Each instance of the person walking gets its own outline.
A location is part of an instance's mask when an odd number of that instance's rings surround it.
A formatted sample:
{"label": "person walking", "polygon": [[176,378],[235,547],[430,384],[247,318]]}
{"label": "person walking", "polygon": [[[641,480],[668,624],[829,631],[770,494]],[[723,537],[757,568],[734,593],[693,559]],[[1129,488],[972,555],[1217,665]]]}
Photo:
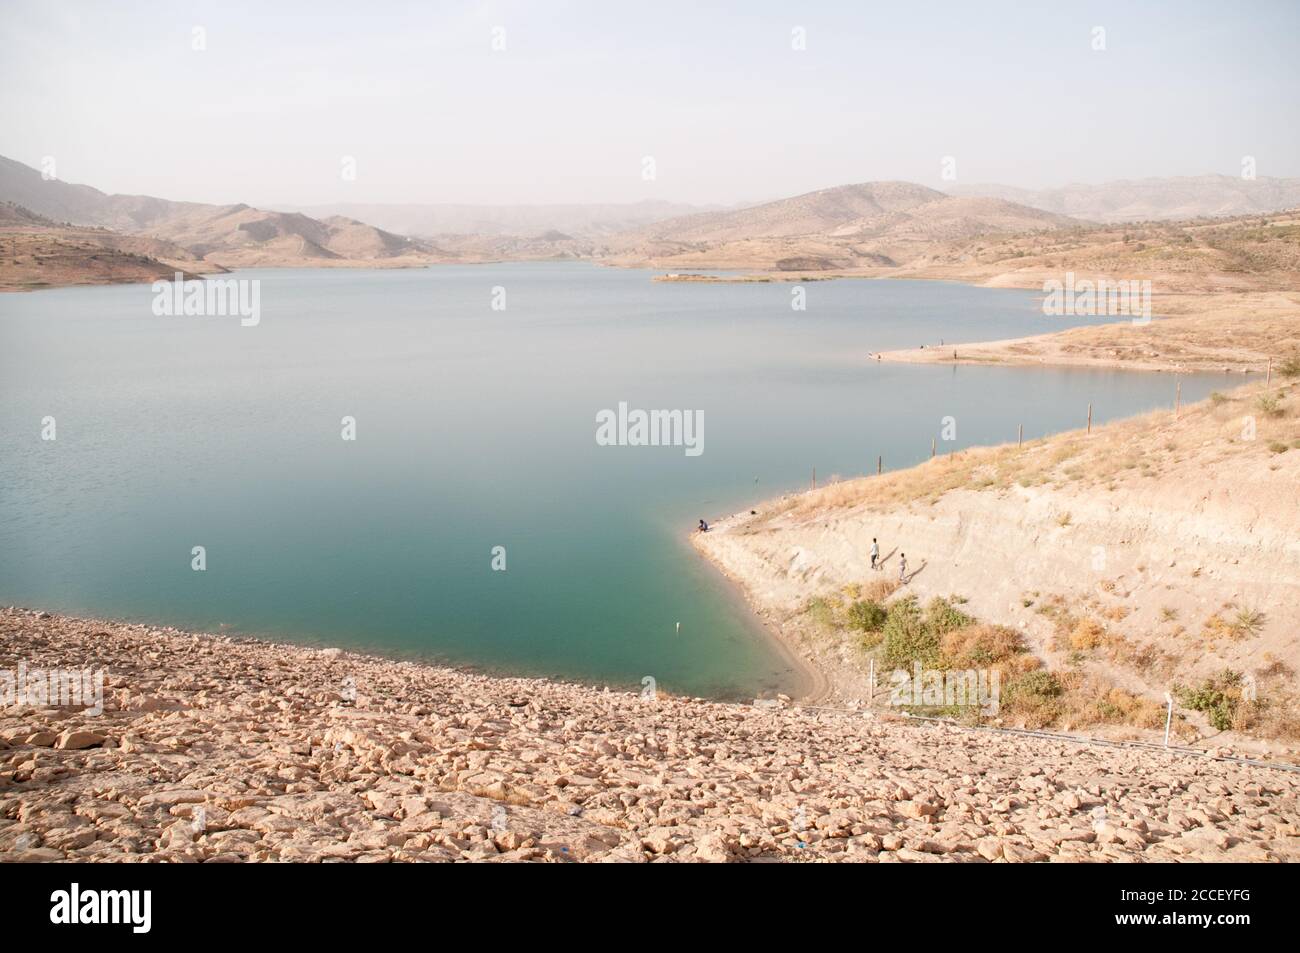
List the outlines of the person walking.
{"label": "person walking", "polygon": [[872,570],[877,570],[881,568],[878,564],[879,556],[879,548],[877,539],[873,538],[872,546],[870,551],[871,567]]}
{"label": "person walking", "polygon": [[900,566],[899,579],[901,584],[907,584],[907,563],[905,553],[900,553]]}

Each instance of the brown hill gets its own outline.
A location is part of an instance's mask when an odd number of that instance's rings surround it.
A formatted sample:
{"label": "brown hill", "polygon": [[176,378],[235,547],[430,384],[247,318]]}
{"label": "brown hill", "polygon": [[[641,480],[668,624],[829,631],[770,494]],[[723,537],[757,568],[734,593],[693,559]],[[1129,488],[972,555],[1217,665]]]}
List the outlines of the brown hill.
{"label": "brown hill", "polygon": [[18,291],[72,285],[148,282],[172,278],[177,271],[190,275],[224,270],[221,266],[200,260],[176,244],[147,236],[125,235],[103,228],[81,227],[57,223],[13,203],[0,203],[0,291]]}
{"label": "brown hill", "polygon": [[88,186],[43,179],[37,170],[0,156],[0,200],[17,203],[37,215],[74,226],[91,226],[161,240],[169,246],[162,254],[196,259],[222,267],[339,265],[357,264],[382,265],[424,264],[437,256],[431,246],[347,218],[335,217],[323,222],[302,214],[260,210],[244,204],[225,206],[173,201],[148,196],[110,195]]}
{"label": "brown hill", "polygon": [[908,264],[923,254],[933,243],[967,240],[985,235],[1047,231],[1076,226],[1080,223],[1056,214],[997,199],[953,197],[917,184],[881,181],[830,188],[745,209],[700,214],[661,222],[611,240],[609,256],[614,263],[688,267],[731,267],[805,271],[885,268]]}

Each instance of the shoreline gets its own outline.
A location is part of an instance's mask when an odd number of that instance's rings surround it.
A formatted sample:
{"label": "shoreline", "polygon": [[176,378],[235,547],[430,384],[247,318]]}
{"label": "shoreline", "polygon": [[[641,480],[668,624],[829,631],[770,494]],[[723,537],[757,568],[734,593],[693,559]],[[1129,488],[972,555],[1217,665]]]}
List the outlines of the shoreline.
{"label": "shoreline", "polygon": [[[694,534],[693,546],[722,572],[787,645],[824,674],[831,696],[857,708],[870,694],[865,658],[851,630],[828,631],[807,614],[811,601],[896,575],[893,550],[906,548],[912,573],[907,589],[922,599],[958,595],[977,621],[1018,630],[1030,651],[1052,672],[1076,668],[1139,697],[1159,699],[1163,691],[1226,671],[1283,673],[1268,689],[1280,712],[1299,703],[1284,673],[1300,669],[1300,648],[1289,628],[1287,607],[1300,599],[1300,463],[1300,428],[1293,413],[1276,417],[1269,438],[1235,440],[1241,413],[1256,413],[1257,381],[1182,408],[1181,416],[1158,410],[1017,444],[966,448],[959,459],[940,457],[909,468],[766,498],[733,514],[714,517],[708,534]],[[1295,727],[1259,736],[1234,729],[1219,741],[1196,712],[1184,712],[1205,744],[1228,743],[1297,759]],[[1060,618],[1078,617],[1104,635],[1079,644],[1099,651],[1081,653],[1061,644]],[[886,571],[878,577],[867,568],[867,544],[878,534]],[[1244,635],[1222,628],[1234,613],[1248,620]],[[1296,385],[1281,383],[1271,392],[1285,399]],[[1088,564],[1098,550],[1106,555],[1102,570]],[[1060,466],[1071,475],[1043,479]],[[1130,732],[1121,722],[1104,729]]]}
{"label": "shoreline", "polygon": [[767,641],[777,656],[789,666],[795,681],[788,693],[781,693],[794,705],[811,705],[828,699],[832,696],[833,686],[827,673],[813,661],[800,654],[784,637],[778,625],[762,613],[752,602],[743,588],[694,543],[693,537],[700,534],[692,532],[689,540],[694,557],[700,564],[700,571],[711,577],[709,581],[718,588],[719,593],[737,612],[744,613],[755,635]]}
{"label": "shoreline", "polygon": [[833,699],[835,695],[834,679],[817,660],[799,651],[799,647],[791,643],[780,623],[754,601],[744,585],[730,574],[725,566],[713,560],[696,539],[700,534],[693,531],[689,542],[704,571],[712,575],[715,583],[721,587],[725,597],[733,603],[735,610],[746,614],[756,633],[769,642],[779,657],[787,662],[796,676],[796,688],[788,696],[792,705],[811,706]]}

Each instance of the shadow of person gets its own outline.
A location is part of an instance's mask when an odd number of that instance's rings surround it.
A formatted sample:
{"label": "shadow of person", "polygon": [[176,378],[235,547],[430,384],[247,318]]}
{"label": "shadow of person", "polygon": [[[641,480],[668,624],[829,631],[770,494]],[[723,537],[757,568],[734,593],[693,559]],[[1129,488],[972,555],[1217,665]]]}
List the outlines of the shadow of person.
{"label": "shadow of person", "polygon": [[898,552],[898,548],[896,547],[880,558],[877,562],[877,567],[883,567],[886,562],[894,555]]}
{"label": "shadow of person", "polygon": [[905,575],[902,581],[906,584],[910,582],[925,569],[928,564],[926,560],[922,560],[921,564],[913,571]]}

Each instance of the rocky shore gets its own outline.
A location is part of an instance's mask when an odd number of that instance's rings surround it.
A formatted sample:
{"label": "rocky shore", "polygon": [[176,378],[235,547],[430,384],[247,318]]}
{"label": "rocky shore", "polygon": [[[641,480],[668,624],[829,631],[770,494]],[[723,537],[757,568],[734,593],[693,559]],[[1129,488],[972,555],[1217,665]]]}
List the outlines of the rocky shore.
{"label": "rocky shore", "polygon": [[20,663],[29,689],[39,670],[103,670],[102,714],[78,706],[0,706],[0,860],[9,861],[714,861],[1023,861],[1300,860],[1300,774],[1153,750],[1088,746],[840,711],[756,707],[663,696],[649,698],[544,680],[493,677],[342,652],[66,617],[14,608],[0,611],[0,688],[12,702]]}

